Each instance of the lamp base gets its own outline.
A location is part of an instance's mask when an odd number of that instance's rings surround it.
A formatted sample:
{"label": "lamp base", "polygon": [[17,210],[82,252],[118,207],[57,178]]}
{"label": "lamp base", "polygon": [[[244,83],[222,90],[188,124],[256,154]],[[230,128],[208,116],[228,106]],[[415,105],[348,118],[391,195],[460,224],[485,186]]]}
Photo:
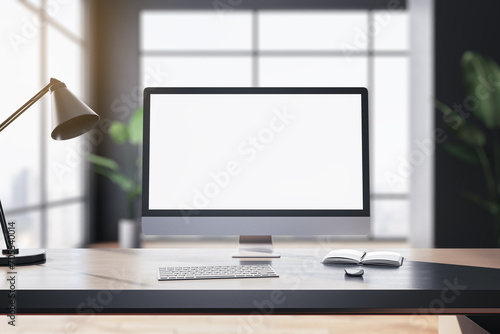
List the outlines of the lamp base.
{"label": "lamp base", "polygon": [[41,249],[19,249],[19,254],[13,254],[13,258],[9,259],[9,255],[0,254],[0,266],[9,266],[11,260],[15,266],[22,265],[30,265],[39,264],[45,262],[46,258],[46,254],[45,250]]}

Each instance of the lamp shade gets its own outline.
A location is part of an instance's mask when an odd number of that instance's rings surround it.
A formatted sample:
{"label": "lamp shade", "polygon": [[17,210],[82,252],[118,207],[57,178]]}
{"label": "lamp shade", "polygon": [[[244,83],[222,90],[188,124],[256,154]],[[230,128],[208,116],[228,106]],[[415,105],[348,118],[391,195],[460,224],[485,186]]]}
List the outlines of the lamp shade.
{"label": "lamp shade", "polygon": [[72,138],[80,135],[92,129],[99,121],[99,116],[94,112],[84,103],[79,99],[67,88],[65,84],[57,80],[51,79],[51,83],[54,80],[54,84],[50,88],[51,95],[52,121],[52,130],[51,137],[56,140],[63,140]]}

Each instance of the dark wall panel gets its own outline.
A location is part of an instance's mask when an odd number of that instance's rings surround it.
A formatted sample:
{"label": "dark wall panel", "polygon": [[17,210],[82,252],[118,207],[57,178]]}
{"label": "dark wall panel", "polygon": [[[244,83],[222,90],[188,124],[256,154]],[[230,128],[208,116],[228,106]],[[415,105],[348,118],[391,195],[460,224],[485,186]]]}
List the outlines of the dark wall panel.
{"label": "dark wall panel", "polygon": [[[131,114],[142,102],[135,97],[139,84],[139,39],[137,5],[140,1],[128,0],[89,0],[92,51],[91,60],[91,91],[96,112],[101,116],[101,132],[104,138],[95,148],[95,153],[116,159],[120,164],[135,163],[137,152],[132,148],[114,144],[110,139],[107,133],[107,127],[111,120],[128,120]],[[112,241],[117,240],[117,223],[120,218],[128,217],[126,195],[115,185],[105,178],[97,175],[91,190],[91,217],[95,233],[91,241]]]}
{"label": "dark wall panel", "polygon": [[[500,28],[498,21],[498,13],[500,13],[500,2],[487,0],[458,0],[454,1],[436,0],[435,5],[435,94],[436,98],[450,105],[463,103],[465,96],[462,80],[460,65],[460,58],[465,51],[470,50],[480,52],[500,62],[500,46],[498,39]],[[477,193],[486,194],[485,182],[480,167],[467,165],[461,161],[449,155],[440,144],[436,144],[435,175],[435,196],[436,200],[435,217],[435,242],[437,247],[495,247],[495,242],[492,219],[489,213],[464,198],[463,192],[468,190]],[[441,115],[436,112],[436,127],[445,128]]]}

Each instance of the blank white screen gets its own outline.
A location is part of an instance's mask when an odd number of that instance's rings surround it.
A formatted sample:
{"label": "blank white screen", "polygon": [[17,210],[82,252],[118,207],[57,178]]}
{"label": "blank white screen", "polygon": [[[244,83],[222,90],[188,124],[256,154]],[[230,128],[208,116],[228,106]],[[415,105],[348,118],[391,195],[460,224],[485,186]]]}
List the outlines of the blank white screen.
{"label": "blank white screen", "polygon": [[149,209],[156,210],[183,209],[263,210],[308,209],[350,210],[363,209],[362,190],[362,136],[361,95],[344,94],[152,94],[150,101],[150,122]]}

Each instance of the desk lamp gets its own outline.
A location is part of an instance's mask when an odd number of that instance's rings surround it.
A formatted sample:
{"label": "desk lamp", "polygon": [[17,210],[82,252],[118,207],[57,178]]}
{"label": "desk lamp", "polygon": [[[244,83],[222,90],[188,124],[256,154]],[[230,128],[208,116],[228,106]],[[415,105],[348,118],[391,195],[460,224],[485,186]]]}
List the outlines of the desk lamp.
{"label": "desk lamp", "polygon": [[[51,137],[56,140],[66,140],[80,135],[92,129],[99,121],[99,116],[67,89],[66,85],[57,79],[51,78],[50,83],[41,90],[20,108],[4,121],[0,126],[0,132],[2,131],[19,116],[49,91],[51,92],[52,108],[52,129]],[[46,260],[45,250],[41,249],[17,249],[9,236],[9,231],[1,203],[0,201],[0,223],[5,241],[6,247],[0,256],[0,266],[6,266],[11,264],[11,260],[15,265],[22,264],[37,264]]]}

